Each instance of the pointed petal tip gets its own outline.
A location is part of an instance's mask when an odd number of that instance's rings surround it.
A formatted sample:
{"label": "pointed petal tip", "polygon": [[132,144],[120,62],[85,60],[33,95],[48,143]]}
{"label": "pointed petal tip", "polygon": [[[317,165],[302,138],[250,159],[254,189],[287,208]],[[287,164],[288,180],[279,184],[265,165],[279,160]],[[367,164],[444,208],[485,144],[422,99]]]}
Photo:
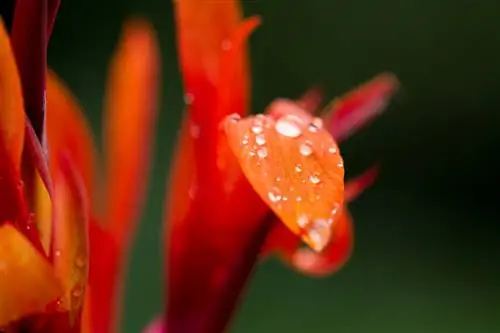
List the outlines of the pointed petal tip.
{"label": "pointed petal tip", "polygon": [[347,203],[354,200],[360,195],[369,187],[373,184],[378,177],[380,170],[380,165],[381,164],[377,163],[371,167],[360,175],[359,175],[352,179],[348,180],[345,186],[344,194],[344,198]]}
{"label": "pointed petal tip", "polygon": [[327,131],[311,117],[298,107],[294,108],[285,100],[276,100],[273,105],[283,106],[284,110],[275,107],[272,116],[258,115],[241,119],[236,116],[228,117],[225,122],[225,130],[229,144],[249,182],[262,199],[281,219],[291,231],[300,236],[314,251],[320,251],[329,243],[331,236],[330,228],[336,219],[339,208],[343,204],[344,176],[343,162],[336,144]]}

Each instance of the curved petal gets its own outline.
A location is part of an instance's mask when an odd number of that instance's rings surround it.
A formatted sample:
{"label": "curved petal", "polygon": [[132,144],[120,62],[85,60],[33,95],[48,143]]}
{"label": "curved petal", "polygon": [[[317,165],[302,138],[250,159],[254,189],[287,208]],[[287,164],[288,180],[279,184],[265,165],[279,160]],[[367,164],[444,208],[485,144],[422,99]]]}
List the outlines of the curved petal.
{"label": "curved petal", "polygon": [[[69,156],[81,177],[85,187],[86,195],[91,199],[94,194],[96,155],[96,150],[90,127],[82,111],[75,98],[64,82],[52,71],[48,71],[47,76],[47,108],[51,111],[47,113],[46,131],[48,142],[49,154],[58,152],[64,150]],[[92,199],[90,202],[92,208]]]}
{"label": "curved petal", "polygon": [[2,145],[4,145],[15,171],[19,173],[20,169],[21,158],[24,142],[24,137],[25,117],[23,105],[23,99],[20,79],[19,78],[15,61],[11,48],[9,38],[2,21],[0,21],[0,116],[0,137]]}
{"label": "curved petal", "polygon": [[324,277],[337,271],[347,262],[351,255],[353,247],[353,228],[352,219],[348,211],[347,207],[345,207],[340,217],[335,223],[333,230],[333,238],[330,244],[321,253],[317,253],[307,248],[299,248],[291,257],[287,258],[290,264],[301,273],[316,277]]}
{"label": "curved petal", "polygon": [[366,125],[386,109],[389,100],[398,89],[399,83],[395,75],[388,73],[383,73],[340,98],[333,101],[330,107],[325,111],[327,120],[327,126],[336,140],[340,142],[346,139],[353,133]]}
{"label": "curved petal", "polygon": [[53,174],[54,184],[54,206],[55,222],[53,231],[52,254],[56,274],[62,282],[65,293],[59,304],[59,308],[69,312],[68,322],[70,326],[75,324],[80,317],[83,306],[83,298],[87,282],[89,266],[88,261],[88,230],[89,208],[82,181],[70,159],[63,151],[54,157],[53,162],[58,164],[58,170]]}
{"label": "curved petal", "polygon": [[116,238],[118,243],[128,244],[130,238],[135,229],[135,223],[138,219],[145,189],[148,181],[147,176],[151,160],[150,152],[154,143],[155,123],[157,115],[157,94],[159,75],[159,52],[155,36],[152,27],[145,21],[138,20],[127,22],[124,28],[123,36],[110,68],[107,95],[105,106],[105,125],[104,130],[107,176],[107,181],[105,205],[105,219],[111,234]]}
{"label": "curved petal", "polygon": [[323,97],[323,90],[319,87],[313,87],[306,92],[297,102],[298,106],[305,110],[307,112],[311,114],[312,114],[318,109],[321,104]]}
{"label": "curved petal", "polygon": [[14,228],[9,224],[4,224],[0,229],[0,296],[0,327],[12,321],[33,313],[43,312],[50,303],[56,301],[63,293],[61,285],[55,276],[51,265],[33,246],[29,241],[25,238]]}
{"label": "curved petal", "polygon": [[295,103],[284,101],[276,101],[270,107],[272,115],[278,115],[277,120],[270,116],[259,115],[242,119],[230,116],[225,123],[225,129],[231,149],[237,158],[245,175],[257,193],[293,232],[301,237],[313,250],[320,251],[329,243],[331,235],[330,226],[335,224],[336,215],[344,200],[344,173],[343,162],[336,144],[328,132],[313,118],[304,111],[299,112]]}
{"label": "curved petal", "polygon": [[[47,51],[48,39],[47,32],[48,26],[47,21],[54,18],[48,19],[48,6],[49,0],[17,0],[14,13],[11,35],[11,40],[21,80],[24,99],[24,103],[25,111],[32,125],[39,140],[43,142],[43,135],[45,116],[45,89],[47,58]],[[56,13],[51,8],[51,15]]]}

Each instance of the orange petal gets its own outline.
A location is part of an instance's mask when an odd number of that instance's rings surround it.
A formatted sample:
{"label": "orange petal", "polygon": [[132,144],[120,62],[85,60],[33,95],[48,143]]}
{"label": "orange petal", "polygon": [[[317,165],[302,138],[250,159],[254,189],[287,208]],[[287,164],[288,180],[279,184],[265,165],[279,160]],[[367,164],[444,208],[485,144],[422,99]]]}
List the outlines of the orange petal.
{"label": "orange petal", "polygon": [[24,141],[24,136],[25,118],[21,85],[17,70],[8,35],[6,31],[2,20],[0,20],[0,115],[0,136],[1,144],[6,147],[8,155],[12,162],[16,172],[20,172],[20,167],[21,157]]}
{"label": "orange petal", "polygon": [[135,229],[134,224],[138,218],[144,192],[148,181],[147,177],[150,163],[150,151],[153,145],[155,120],[157,116],[157,91],[159,71],[159,52],[154,32],[147,22],[138,20],[126,23],[122,39],[111,65],[109,76],[107,96],[105,107],[106,112],[104,136],[107,166],[106,213],[105,221],[109,224],[110,231],[116,238],[119,243],[128,241]]}
{"label": "orange petal", "polygon": [[373,184],[379,172],[379,168],[377,164],[360,175],[348,181],[345,186],[344,195],[345,202],[349,202],[354,200],[367,188]]}
{"label": "orange petal", "polygon": [[314,252],[307,248],[300,248],[289,258],[289,262],[299,271],[310,276],[321,277],[331,274],[339,270],[347,261],[351,255],[353,247],[353,229],[352,220],[347,208],[345,207],[340,217],[336,222],[332,232],[332,242],[327,246],[323,252],[319,253]]}
{"label": "orange petal", "polygon": [[48,304],[62,295],[62,289],[60,284],[56,277],[50,264],[31,244],[28,240],[21,235],[18,231],[9,224],[0,226],[0,328],[11,321],[16,320],[31,313],[43,312]]}
{"label": "orange petal", "polygon": [[66,154],[61,153],[54,157],[54,162],[59,164],[60,172],[54,174],[54,206],[55,222],[53,232],[53,258],[56,274],[61,279],[65,293],[60,304],[61,308],[69,312],[69,322],[74,324],[81,314],[83,303],[83,298],[88,275],[88,221],[89,209],[82,182],[73,163]]}
{"label": "orange petal", "polygon": [[384,73],[379,75],[370,81],[355,89],[339,99],[333,101],[327,112],[327,117],[330,118],[327,122],[333,136],[339,142],[345,139],[368,123],[385,110],[390,99],[398,88],[399,83],[395,75]]}
{"label": "orange petal", "polygon": [[75,98],[62,80],[54,73],[54,72],[49,71],[47,75],[47,106],[46,131],[49,149],[49,154],[56,154],[63,149],[70,157],[82,178],[87,194],[91,199],[94,193],[96,151],[90,127],[85,118],[82,111]]}
{"label": "orange petal", "polygon": [[276,120],[271,116],[260,115],[241,119],[231,116],[225,121],[225,129],[231,149],[238,159],[244,174],[257,193],[295,234],[299,234],[310,247],[317,251],[321,251],[331,239],[331,226],[336,224],[337,212],[343,203],[344,193],[344,173],[343,162],[335,142],[317,119],[310,116],[304,111],[298,112],[296,104],[285,101],[277,101],[270,106],[271,114],[280,114]]}

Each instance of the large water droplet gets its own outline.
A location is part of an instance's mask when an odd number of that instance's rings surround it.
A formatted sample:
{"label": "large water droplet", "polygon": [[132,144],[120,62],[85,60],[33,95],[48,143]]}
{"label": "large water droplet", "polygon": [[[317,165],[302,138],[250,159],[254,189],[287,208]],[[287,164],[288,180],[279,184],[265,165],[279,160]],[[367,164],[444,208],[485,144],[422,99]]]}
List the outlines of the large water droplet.
{"label": "large water droplet", "polygon": [[276,189],[272,189],[274,190],[268,192],[268,197],[271,202],[275,203],[281,200],[281,196],[277,190]]}
{"label": "large water droplet", "polygon": [[305,141],[307,142],[302,143],[299,147],[300,154],[304,156],[310,156],[313,152],[311,143],[309,141]]}
{"label": "large water droplet", "polygon": [[320,182],[320,178],[316,175],[311,175],[309,178],[310,182],[314,184],[318,184]]}
{"label": "large water droplet", "polygon": [[313,221],[312,225],[308,231],[308,236],[311,241],[311,245],[313,249],[317,251],[321,251],[325,246],[329,240],[331,235],[330,223],[325,219],[317,219]]}
{"label": "large water droplet", "polygon": [[300,228],[304,228],[308,225],[309,221],[309,219],[307,215],[306,214],[301,214],[297,220],[297,223]]}
{"label": "large water droplet", "polygon": [[275,127],[276,131],[282,135],[288,137],[295,138],[301,135],[302,133],[301,127],[299,125],[302,121],[301,119],[295,116],[291,115],[286,115],[277,120]]}
{"label": "large water droplet", "polygon": [[333,154],[337,153],[337,149],[334,147],[330,147],[328,150],[329,153]]}
{"label": "large water droplet", "polygon": [[257,135],[255,139],[256,144],[261,146],[265,144],[266,142],[265,138],[263,134],[259,134],[261,135]]}
{"label": "large water droplet", "polygon": [[266,148],[264,147],[262,147],[257,150],[257,155],[261,158],[266,158],[268,154],[268,152]]}

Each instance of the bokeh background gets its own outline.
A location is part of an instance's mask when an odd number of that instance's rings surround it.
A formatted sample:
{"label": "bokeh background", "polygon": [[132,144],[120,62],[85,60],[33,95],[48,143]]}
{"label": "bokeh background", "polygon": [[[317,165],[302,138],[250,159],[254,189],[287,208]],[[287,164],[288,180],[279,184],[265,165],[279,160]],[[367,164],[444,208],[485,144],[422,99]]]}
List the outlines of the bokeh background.
{"label": "bokeh background", "polygon": [[[349,178],[377,161],[382,163],[382,173],[376,185],[351,205],[356,222],[357,244],[353,258],[343,270],[330,278],[318,280],[301,276],[272,259],[260,265],[231,331],[236,333],[257,332],[363,333],[367,332],[408,333],[437,332],[491,333],[500,331],[500,206],[499,202],[500,102],[500,3],[496,0],[373,0],[245,0],[245,14],[261,14],[264,23],[251,38],[253,89],[252,110],[261,111],[275,97],[297,97],[312,85],[323,84],[330,99],[384,71],[394,71],[403,83],[401,91],[384,116],[342,145]],[[172,3],[165,0],[74,0],[62,2],[49,50],[49,63],[67,82],[87,112],[98,137],[107,65],[125,19],[138,14],[149,19],[157,30],[162,52],[161,116],[158,121],[158,134],[148,200],[128,271],[123,332],[138,332],[162,307],[162,266],[159,234],[167,173],[183,107],[182,91],[175,44]]]}

